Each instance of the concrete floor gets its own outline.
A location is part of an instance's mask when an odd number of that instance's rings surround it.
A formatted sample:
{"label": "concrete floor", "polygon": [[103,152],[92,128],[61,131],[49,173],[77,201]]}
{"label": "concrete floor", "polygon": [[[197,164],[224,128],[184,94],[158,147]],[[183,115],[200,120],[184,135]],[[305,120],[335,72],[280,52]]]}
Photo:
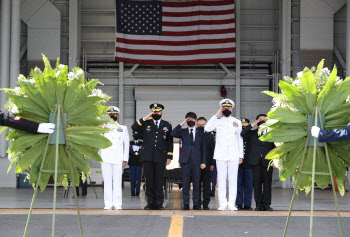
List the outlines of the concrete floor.
{"label": "concrete floor", "polygon": [[[183,216],[183,225],[182,236],[189,237],[209,237],[234,236],[257,237],[281,237],[283,234],[286,217],[267,216]],[[119,236],[138,237],[164,237],[169,236],[169,228],[172,220],[172,216],[152,215],[147,216],[143,215],[82,215],[82,220],[84,236],[91,237]],[[27,215],[1,215],[0,228],[0,236],[5,237],[22,237]],[[325,237],[340,236],[338,221],[336,217],[314,217],[314,227],[313,235],[319,237]],[[63,237],[64,236],[80,236],[77,217],[73,215],[56,215],[56,221],[55,236]],[[51,215],[33,215],[28,230],[27,237],[34,237],[51,236]],[[292,217],[290,222],[287,236],[298,237],[308,236],[309,228],[309,217]],[[345,237],[350,236],[350,217],[342,218]]]}
{"label": "concrete floor", "polygon": [[[212,198],[209,211],[181,211],[182,203],[181,190],[174,188],[165,204],[166,211],[146,211],[142,210],[146,204],[143,190],[140,197],[131,197],[128,184],[123,190],[123,211],[103,211],[103,187],[95,187],[98,196],[97,200],[92,187],[88,187],[88,199],[79,199],[84,236],[104,237],[109,236],[126,236],[130,237],[139,236],[161,237],[166,236],[205,237],[237,236],[272,237],[282,236],[293,190],[289,189],[273,189],[272,207],[277,211],[269,212],[243,211],[235,212],[220,212],[216,210],[218,206],[217,197]],[[0,237],[13,237],[22,236],[26,221],[28,211],[33,193],[33,189],[0,189]],[[314,236],[340,236],[338,221],[336,215],[332,192],[316,189],[315,198]],[[51,213],[53,192],[53,188],[48,188],[42,193],[38,193],[27,236],[51,236],[51,227],[52,217]],[[63,198],[64,190],[59,187],[57,201],[56,236],[80,236],[79,232],[78,221],[75,210],[75,201],[71,199],[72,193],[71,189],[68,200]],[[309,212],[298,211],[291,217],[287,236],[308,236],[309,228]],[[350,193],[346,193],[344,197],[338,197],[344,231],[344,236],[350,236]],[[310,195],[306,196],[304,192],[299,192],[293,210],[310,210]],[[180,222],[176,222],[176,218],[180,218]]]}

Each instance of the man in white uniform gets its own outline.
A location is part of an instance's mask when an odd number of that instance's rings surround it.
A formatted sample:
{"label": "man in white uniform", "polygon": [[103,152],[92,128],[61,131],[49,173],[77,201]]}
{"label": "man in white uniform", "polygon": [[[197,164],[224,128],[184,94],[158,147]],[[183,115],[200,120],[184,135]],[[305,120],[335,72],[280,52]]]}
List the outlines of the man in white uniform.
{"label": "man in white uniform", "polygon": [[112,142],[112,146],[106,149],[101,149],[101,157],[103,161],[102,165],[101,165],[104,182],[104,196],[105,210],[111,210],[113,209],[118,210],[122,209],[122,175],[123,167],[127,164],[129,156],[129,135],[128,130],[126,126],[118,123],[117,121],[120,109],[112,105],[107,113],[114,121],[114,123],[108,123],[104,126],[111,130],[103,135]]}
{"label": "man in white uniform", "polygon": [[[214,158],[216,161],[218,176],[218,192],[219,206],[218,210],[225,210],[236,211],[235,203],[237,191],[237,181],[238,167],[243,161],[244,154],[243,141],[241,134],[242,128],[241,121],[231,116],[232,110],[234,103],[231,99],[222,99],[219,104],[221,107],[213,117],[208,122],[205,127],[206,132],[216,131],[216,142],[214,154]],[[226,194],[226,181],[228,177],[229,183],[229,198],[227,202]],[[222,114],[223,114],[223,118],[217,118]]]}

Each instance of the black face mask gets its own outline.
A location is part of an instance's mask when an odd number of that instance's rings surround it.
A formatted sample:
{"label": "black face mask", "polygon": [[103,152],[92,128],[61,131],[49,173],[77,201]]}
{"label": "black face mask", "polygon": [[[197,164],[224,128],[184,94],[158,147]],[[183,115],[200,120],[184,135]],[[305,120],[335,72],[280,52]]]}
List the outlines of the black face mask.
{"label": "black face mask", "polygon": [[187,124],[190,128],[191,127],[195,126],[195,122],[193,121],[188,121]]}
{"label": "black face mask", "polygon": [[153,119],[157,121],[158,120],[162,117],[160,114],[154,114],[152,115]]}
{"label": "black face mask", "polygon": [[265,123],[265,121],[261,121],[257,123],[258,128],[261,124]]}
{"label": "black face mask", "polygon": [[201,130],[204,130],[204,128],[205,127],[201,126],[196,127]]}
{"label": "black face mask", "polygon": [[230,110],[226,109],[221,113],[226,117],[230,116],[232,112]]}
{"label": "black face mask", "polygon": [[119,120],[118,119],[118,117],[116,116],[111,116],[110,118],[114,120],[115,121]]}

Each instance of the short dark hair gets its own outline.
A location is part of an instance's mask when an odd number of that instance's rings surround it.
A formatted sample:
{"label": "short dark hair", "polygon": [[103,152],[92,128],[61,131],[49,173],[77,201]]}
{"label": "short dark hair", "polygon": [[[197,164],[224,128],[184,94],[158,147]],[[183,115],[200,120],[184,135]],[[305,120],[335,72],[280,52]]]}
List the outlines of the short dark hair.
{"label": "short dark hair", "polygon": [[197,121],[202,120],[207,121],[205,117],[199,117],[197,120]]}
{"label": "short dark hair", "polygon": [[260,116],[264,116],[267,117],[267,115],[265,114],[259,114],[258,116],[257,114],[256,121]]}
{"label": "short dark hair", "polygon": [[186,118],[192,118],[197,119],[197,115],[193,112],[188,112],[185,117]]}

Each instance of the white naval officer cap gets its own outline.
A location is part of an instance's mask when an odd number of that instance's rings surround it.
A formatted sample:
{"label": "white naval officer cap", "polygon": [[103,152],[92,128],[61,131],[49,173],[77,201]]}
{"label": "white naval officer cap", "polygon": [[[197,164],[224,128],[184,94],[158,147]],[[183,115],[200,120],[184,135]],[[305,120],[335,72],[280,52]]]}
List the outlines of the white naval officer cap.
{"label": "white naval officer cap", "polygon": [[220,101],[219,104],[221,107],[234,107],[235,103],[230,99],[224,99]]}
{"label": "white naval officer cap", "polygon": [[107,114],[119,113],[120,111],[120,109],[118,107],[114,106],[110,106],[110,108],[107,112]]}

